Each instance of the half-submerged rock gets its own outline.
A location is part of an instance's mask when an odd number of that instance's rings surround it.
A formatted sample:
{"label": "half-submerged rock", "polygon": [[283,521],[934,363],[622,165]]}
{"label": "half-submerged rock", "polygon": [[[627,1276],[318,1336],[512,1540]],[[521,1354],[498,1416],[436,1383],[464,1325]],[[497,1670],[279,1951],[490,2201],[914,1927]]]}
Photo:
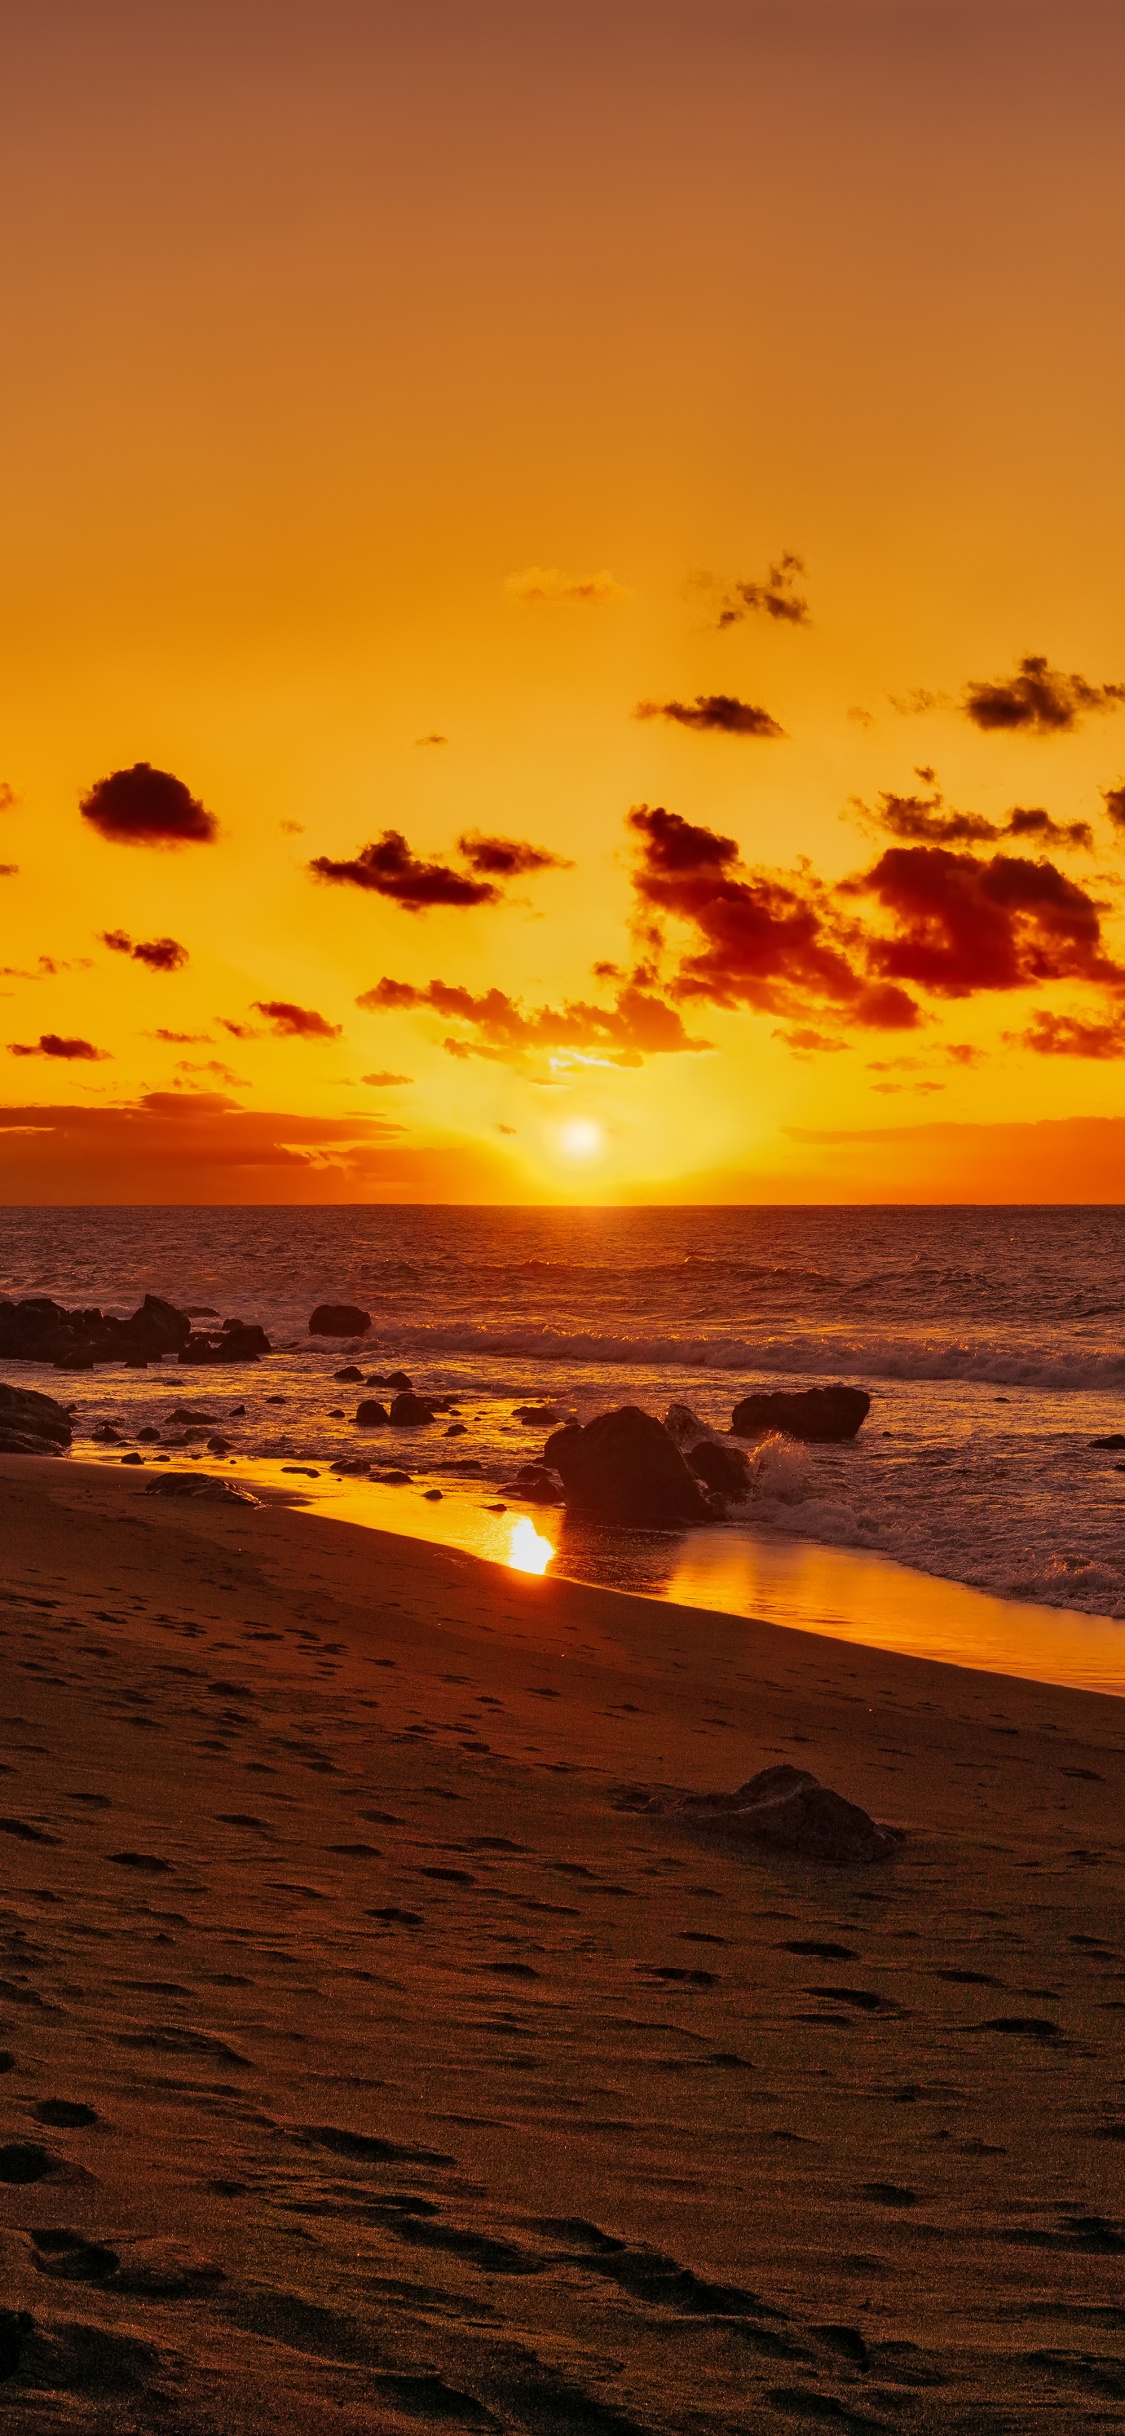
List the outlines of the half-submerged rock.
{"label": "half-submerged rock", "polygon": [[733,1410],[731,1429],[736,1436],[758,1437],[776,1430],[807,1442],[835,1442],[854,1438],[870,1410],[870,1397],[866,1391],[840,1384],[794,1392],[757,1392],[742,1399]]}
{"label": "half-submerged rock", "polygon": [[308,1323],[310,1333],[333,1337],[351,1338],[365,1335],[371,1327],[371,1315],[358,1307],[346,1303],[316,1306]]}
{"label": "half-submerged rock", "polygon": [[890,1857],[902,1840],[900,1832],[879,1824],[863,1809],[820,1782],[809,1772],[785,1763],[762,1770],[732,1793],[660,1795],[627,1803],[629,1807],[682,1818],[731,1844],[767,1844],[812,1860],[839,1866],[870,1863]]}
{"label": "half-submerged rock", "polygon": [[584,1426],[573,1423],[555,1432],[547,1441],[542,1463],[561,1477],[567,1507],[599,1520],[630,1525],[666,1527],[715,1519],[713,1511],[696,1477],[662,1424],[635,1406],[628,1406],[599,1416]]}

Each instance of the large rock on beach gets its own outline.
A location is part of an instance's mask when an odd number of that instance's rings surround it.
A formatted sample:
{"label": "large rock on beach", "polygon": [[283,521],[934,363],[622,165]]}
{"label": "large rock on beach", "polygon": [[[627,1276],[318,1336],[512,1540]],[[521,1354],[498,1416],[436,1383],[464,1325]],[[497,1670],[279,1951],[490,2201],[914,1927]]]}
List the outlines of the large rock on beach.
{"label": "large rock on beach", "polygon": [[864,1809],[822,1784],[809,1772],[783,1763],[761,1771],[734,1792],[683,1796],[670,1805],[673,1814],[700,1825],[730,1844],[767,1844],[812,1860],[839,1866],[870,1863],[888,1858],[902,1839],[898,1833],[874,1821]]}
{"label": "large rock on beach", "polygon": [[2,1451],[55,1453],[72,1442],[72,1429],[70,1417],[66,1410],[52,1398],[35,1391],[16,1388],[0,1382],[0,1432],[5,1438],[27,1440],[31,1444],[5,1445]]}
{"label": "large rock on beach", "polygon": [[584,1426],[571,1423],[548,1438],[542,1462],[561,1476],[567,1506],[599,1520],[629,1525],[670,1526],[713,1519],[713,1512],[695,1476],[662,1424],[636,1407],[628,1406],[599,1416]]}
{"label": "large rock on beach", "polygon": [[146,1494],[168,1498],[193,1499],[256,1507],[260,1501],[249,1489],[228,1479],[200,1471],[184,1472],[169,1471],[151,1479],[146,1486]]}
{"label": "large rock on beach", "polygon": [[839,1384],[794,1392],[757,1392],[742,1399],[733,1410],[731,1429],[736,1436],[755,1437],[778,1431],[807,1442],[836,1442],[854,1438],[870,1410],[870,1396],[861,1389]]}
{"label": "large rock on beach", "polygon": [[308,1324],[310,1333],[332,1337],[353,1338],[366,1334],[371,1326],[371,1315],[358,1307],[347,1303],[333,1304],[327,1303],[315,1307]]}

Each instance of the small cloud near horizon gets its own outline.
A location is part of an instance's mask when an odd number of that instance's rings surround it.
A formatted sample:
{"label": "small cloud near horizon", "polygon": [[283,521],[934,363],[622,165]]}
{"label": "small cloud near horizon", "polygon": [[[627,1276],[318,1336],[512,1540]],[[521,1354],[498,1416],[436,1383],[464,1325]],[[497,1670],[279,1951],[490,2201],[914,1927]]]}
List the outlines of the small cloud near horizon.
{"label": "small cloud near horizon", "polygon": [[205,1034],[198,1034],[176,1031],[161,1027],[144,1035],[144,1037],[170,1045],[211,1045],[212,1036]]}
{"label": "small cloud near horizon", "polygon": [[179,778],[144,761],[99,780],[79,802],[80,816],[109,842],[158,848],[176,848],[191,843],[213,844],[219,833],[217,821]]}
{"label": "small cloud near horizon", "polygon": [[0,865],[0,878],[14,877],[19,875],[19,865],[5,863]]}
{"label": "small cloud near horizon", "polygon": [[981,730],[1049,736],[1073,731],[1086,714],[1112,712],[1125,702],[1125,683],[1094,684],[1078,673],[1067,674],[1051,668],[1043,655],[1026,655],[1019,662],[1015,677],[994,681],[973,681],[966,687],[962,702],[963,714]]}
{"label": "small cloud near horizon", "polygon": [[565,603],[593,607],[605,606],[630,597],[628,589],[619,583],[607,567],[586,576],[570,576],[555,568],[532,565],[505,579],[503,588],[508,597],[530,605]]}
{"label": "small cloud near horizon", "polygon": [[415,738],[415,747],[439,747],[448,745],[449,739],[446,735],[438,732],[432,732]]}
{"label": "small cloud near horizon", "polygon": [[767,739],[783,739],[786,733],[765,709],[725,694],[698,695],[691,704],[674,699],[666,701],[643,700],[634,707],[633,718],[644,721],[660,718],[697,732],[714,732],[752,736]]}
{"label": "small cloud near horizon", "polygon": [[22,1058],[41,1056],[69,1061],[104,1062],[110,1058],[110,1053],[101,1050],[85,1039],[48,1033],[40,1036],[38,1042],[32,1044],[8,1043],[9,1053]]}
{"label": "small cloud near horizon", "polygon": [[363,1084],[372,1087],[383,1087],[407,1085],[412,1083],[415,1078],[394,1072],[374,1072],[364,1075],[360,1078]]}
{"label": "small cloud near horizon", "polygon": [[254,1011],[262,1014],[268,1020],[275,1037],[310,1039],[336,1039],[341,1036],[342,1026],[330,1024],[319,1012],[285,1001],[253,1002]]}
{"label": "small cloud near horizon", "polygon": [[282,819],[278,825],[280,831],[284,834],[297,836],[306,834],[306,825],[292,819]]}

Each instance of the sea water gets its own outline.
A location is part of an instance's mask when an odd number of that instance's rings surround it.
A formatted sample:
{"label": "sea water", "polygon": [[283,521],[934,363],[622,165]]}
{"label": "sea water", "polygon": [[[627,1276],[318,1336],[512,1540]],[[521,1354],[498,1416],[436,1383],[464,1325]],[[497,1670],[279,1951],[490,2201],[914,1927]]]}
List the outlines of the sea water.
{"label": "sea water", "polygon": [[[361,1205],[340,1207],[19,1209],[0,1213],[0,1292],[129,1312],[145,1293],[264,1324],[277,1350],[257,1366],[116,1368],[70,1375],[9,1363],[3,1375],[74,1403],[75,1453],[118,1461],[123,1447],[99,1448],[89,1433],[108,1419],[125,1433],[168,1423],[178,1403],[208,1412],[231,1439],[235,1473],[273,1479],[354,1517],[507,1557],[514,1523],[531,1520],[555,1570],[631,1588],[1001,1665],[1125,1690],[1125,1455],[1090,1442],[1125,1429],[1125,1210],[1114,1208],[479,1209]],[[514,1420],[517,1404],[543,1401],[582,1418],[628,1401],[662,1416],[673,1400],[726,1429],[735,1400],[755,1387],[797,1388],[838,1379],[864,1385],[873,1401],[855,1443],[813,1448],[774,1438],[753,1456],[753,1491],[743,1512],[717,1530],[682,1534],[605,1533],[503,1496],[518,1466],[541,1453],[545,1431]],[[466,1435],[446,1439],[446,1426],[369,1436],[353,1423],[362,1389],[337,1383],[332,1374],[354,1359],[365,1373],[404,1367],[419,1390],[458,1396]],[[916,1620],[934,1591],[918,1574],[975,1588],[977,1625],[926,1634]],[[358,1348],[309,1337],[308,1315],[320,1300],[356,1302],[372,1316]],[[399,1490],[338,1481],[328,1467],[356,1453],[413,1474]],[[1014,1663],[1039,1634],[1050,1661]]]}

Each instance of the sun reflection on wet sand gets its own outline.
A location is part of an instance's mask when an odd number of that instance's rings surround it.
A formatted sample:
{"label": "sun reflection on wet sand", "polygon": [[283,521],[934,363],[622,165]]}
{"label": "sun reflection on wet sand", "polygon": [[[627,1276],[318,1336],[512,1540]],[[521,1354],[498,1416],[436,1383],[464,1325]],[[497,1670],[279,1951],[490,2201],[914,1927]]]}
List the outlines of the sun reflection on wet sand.
{"label": "sun reflection on wet sand", "polygon": [[511,1568],[530,1573],[543,1574],[555,1553],[554,1545],[538,1532],[533,1521],[525,1516],[516,1521],[511,1530],[507,1562]]}

